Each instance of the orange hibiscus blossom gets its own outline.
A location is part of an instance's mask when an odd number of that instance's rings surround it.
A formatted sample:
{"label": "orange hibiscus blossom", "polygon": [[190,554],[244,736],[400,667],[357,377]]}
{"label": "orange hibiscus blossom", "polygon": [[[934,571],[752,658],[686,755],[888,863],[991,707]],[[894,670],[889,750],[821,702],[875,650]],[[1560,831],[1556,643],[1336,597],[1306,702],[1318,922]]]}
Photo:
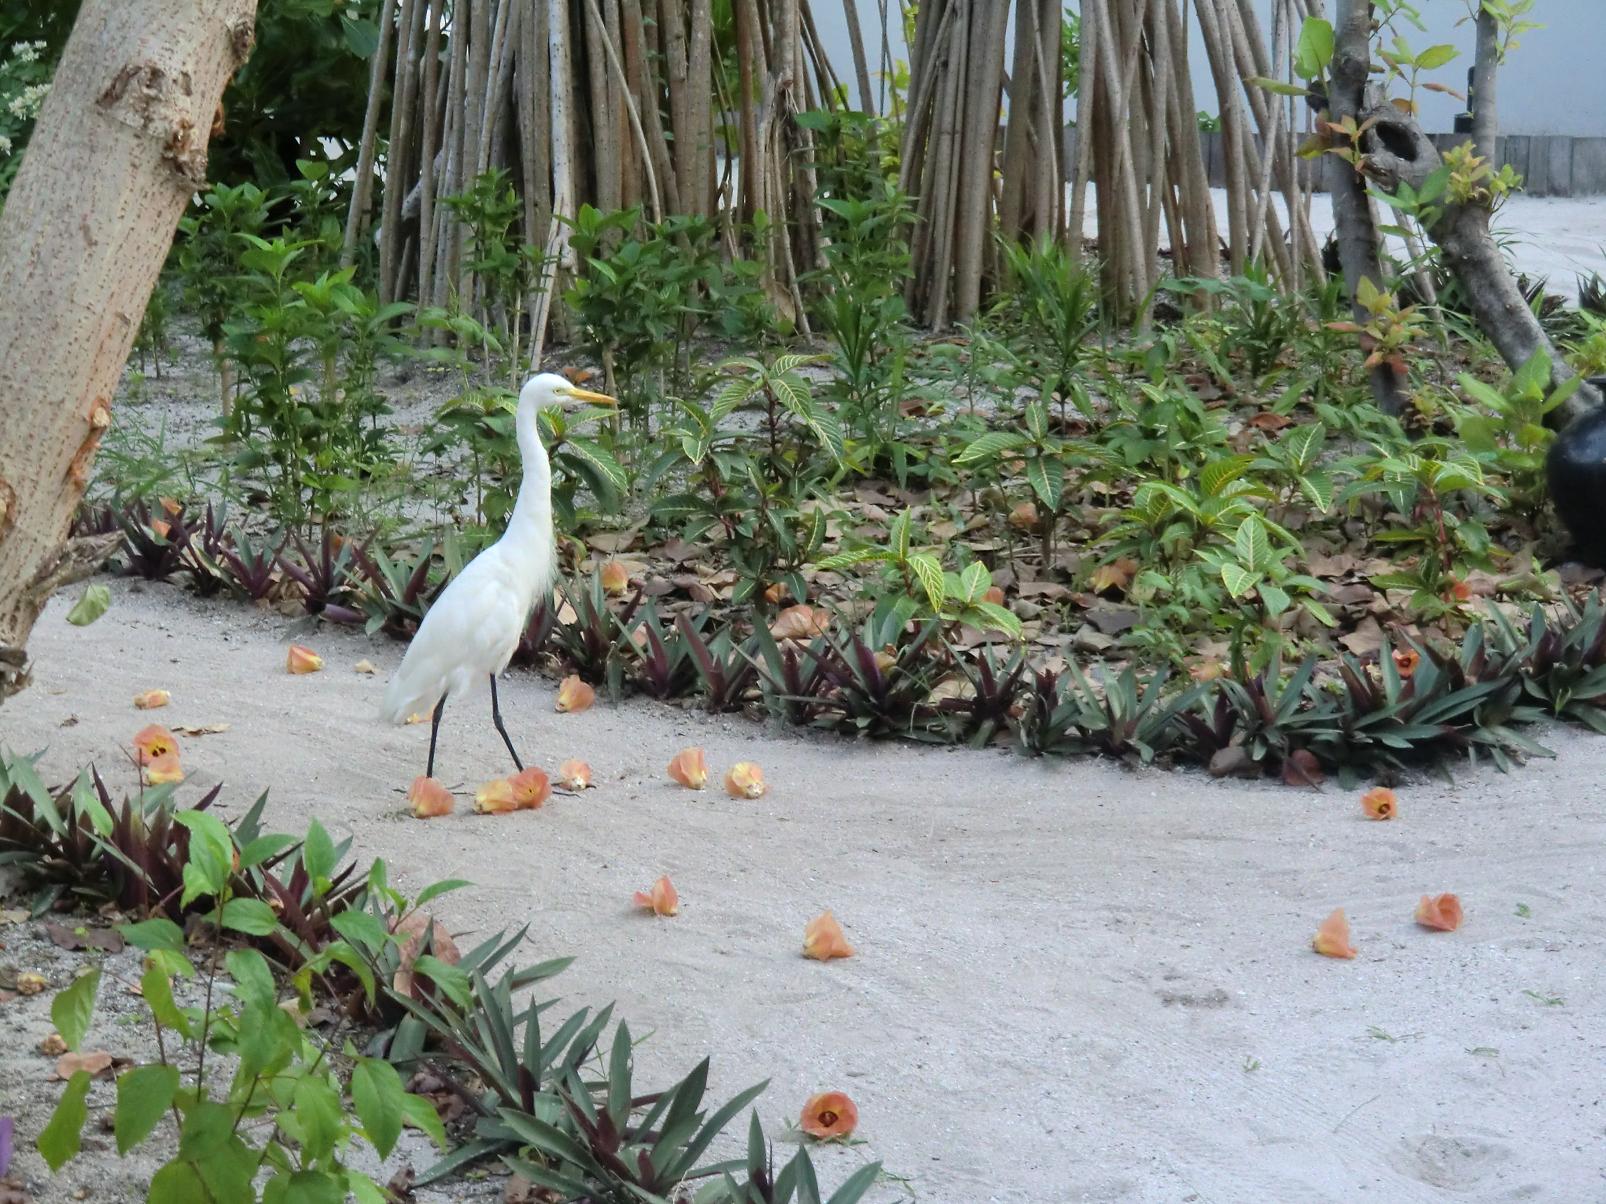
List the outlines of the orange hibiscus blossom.
{"label": "orange hibiscus blossom", "polygon": [[1415,919],[1418,924],[1426,928],[1439,931],[1456,931],[1462,923],[1463,913],[1458,897],[1452,893],[1443,893],[1436,896],[1423,895],[1415,913]]}
{"label": "orange hibiscus blossom", "polygon": [[804,956],[821,961],[851,957],[855,951],[847,941],[839,923],[829,910],[805,925]]}
{"label": "orange hibiscus blossom", "polygon": [[1367,818],[1381,821],[1394,819],[1397,815],[1397,800],[1394,790],[1383,787],[1378,787],[1366,792],[1361,799],[1363,811]]}
{"label": "orange hibiscus blossom", "polygon": [[663,875],[655,881],[648,891],[636,891],[632,899],[637,906],[653,911],[658,916],[675,916],[678,912],[678,894],[667,875]]}
{"label": "orange hibiscus blossom", "polygon": [[1337,908],[1320,925],[1313,940],[1313,947],[1316,952],[1324,956],[1342,959],[1354,959],[1358,952],[1350,942],[1350,929],[1343,908]]}
{"label": "orange hibiscus blossom", "polygon": [[858,1117],[856,1105],[844,1092],[830,1091],[812,1096],[804,1106],[800,1124],[803,1131],[810,1136],[819,1140],[845,1139],[851,1135],[856,1128]]}

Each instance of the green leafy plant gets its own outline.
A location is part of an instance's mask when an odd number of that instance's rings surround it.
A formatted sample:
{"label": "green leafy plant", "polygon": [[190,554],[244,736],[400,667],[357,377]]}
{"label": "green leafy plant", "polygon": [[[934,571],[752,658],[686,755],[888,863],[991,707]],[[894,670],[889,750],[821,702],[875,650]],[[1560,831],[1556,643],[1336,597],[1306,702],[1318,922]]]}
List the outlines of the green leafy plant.
{"label": "green leafy plant", "polygon": [[[164,917],[122,926],[124,938],[147,955],[140,991],[161,1051],[159,1060],[124,1071],[118,1078],[114,1129],[120,1154],[146,1143],[164,1118],[171,1116],[178,1131],[177,1150],[154,1172],[150,1200],[282,1201],[355,1198],[380,1204],[386,1194],[371,1178],[346,1164],[359,1138],[386,1156],[397,1143],[404,1119],[445,1143],[440,1122],[428,1100],[407,1094],[395,1069],[383,1060],[358,1056],[351,1044],[299,1026],[292,1012],[309,1008],[313,978],[338,961],[356,969],[370,997],[375,987],[355,949],[333,940],[295,972],[286,998],[266,959],[253,948],[204,947],[196,964],[179,925]],[[267,902],[235,894],[232,860],[238,850],[225,825],[205,811],[187,811],[175,817],[189,835],[180,905],[203,904],[214,931],[265,939],[279,930],[279,921]],[[76,1071],[37,1143],[50,1168],[57,1170],[80,1151],[90,1075]],[[91,972],[58,997],[55,1013],[69,1047],[81,1044],[91,1021],[99,972]],[[193,982],[205,990],[199,1007],[179,1003],[181,985]],[[241,854],[241,870],[250,870],[253,849]]]}

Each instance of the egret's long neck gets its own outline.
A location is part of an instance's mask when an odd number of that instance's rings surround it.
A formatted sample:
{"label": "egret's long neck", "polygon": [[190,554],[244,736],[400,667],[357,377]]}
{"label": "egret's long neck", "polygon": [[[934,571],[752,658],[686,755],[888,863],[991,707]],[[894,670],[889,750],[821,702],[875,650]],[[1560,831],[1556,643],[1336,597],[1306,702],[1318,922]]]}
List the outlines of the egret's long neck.
{"label": "egret's long neck", "polygon": [[503,540],[528,549],[533,553],[538,549],[552,547],[554,538],[551,498],[551,473],[549,459],[539,437],[535,412],[533,406],[527,411],[521,406],[516,418],[516,434],[522,460],[522,478],[517,497]]}

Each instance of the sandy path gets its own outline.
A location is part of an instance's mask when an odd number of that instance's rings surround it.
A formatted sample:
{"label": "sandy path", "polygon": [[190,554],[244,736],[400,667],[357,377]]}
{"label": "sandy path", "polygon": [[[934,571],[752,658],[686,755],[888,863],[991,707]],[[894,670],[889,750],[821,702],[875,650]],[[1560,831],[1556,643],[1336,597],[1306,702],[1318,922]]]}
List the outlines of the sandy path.
{"label": "sandy path", "polygon": [[[515,737],[542,766],[579,755],[597,767],[600,788],[532,815],[419,822],[400,816],[400,790],[422,764],[427,730],[382,728],[371,716],[400,646],[345,631],[314,634],[327,671],[295,679],[282,672],[288,623],[272,615],[114,582],[114,609],[88,630],[68,627],[60,599],[36,628],[37,686],[0,711],[0,738],[16,750],[44,747],[51,778],[94,756],[105,766],[144,719],[127,701],[140,688],[171,689],[165,723],[232,723],[229,733],[186,741],[191,790],[227,777],[233,814],[271,787],[270,820],[294,831],[315,814],[413,887],[454,875],[477,882],[442,909],[452,926],[479,931],[531,921],[532,956],[579,955],[557,984],[577,1003],[616,1000],[636,1031],[658,1030],[640,1060],[654,1079],[714,1054],[715,1089],[726,1094],[769,1075],[761,1113],[778,1130],[811,1091],[841,1086],[859,1101],[865,1146],[820,1155],[831,1182],[869,1155],[907,1179],[921,1202],[1606,1200],[1603,990],[1606,743],[1559,730],[1548,735],[1560,756],[1511,778],[1484,772],[1402,790],[1402,819],[1387,826],[1360,821],[1354,797],[1078,763],[807,738],[641,702],[555,716],[551,682],[516,673],[502,695]],[[661,777],[674,750],[703,743],[712,765],[758,759],[774,786],[758,803],[678,790]],[[474,710],[447,711],[440,777],[472,784],[506,770],[483,696]],[[804,920],[833,907],[861,955],[824,966],[797,956]],[[1345,964],[1315,957],[1307,945],[1317,920],[1340,903],[1349,909],[1361,958]],[[1426,934],[1410,922],[1419,893],[1459,891],[1469,918],[1459,934]],[[681,890],[683,914],[661,922],[629,911],[629,893],[667,870]],[[381,665],[378,678],[351,672],[363,656]]]}

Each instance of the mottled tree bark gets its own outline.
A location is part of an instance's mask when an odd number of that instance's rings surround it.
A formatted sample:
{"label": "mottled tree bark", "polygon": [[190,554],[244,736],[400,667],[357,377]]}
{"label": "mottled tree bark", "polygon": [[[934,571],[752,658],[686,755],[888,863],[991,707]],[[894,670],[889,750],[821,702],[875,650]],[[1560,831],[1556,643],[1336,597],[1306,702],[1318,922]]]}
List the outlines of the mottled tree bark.
{"label": "mottled tree bark", "polygon": [[107,551],[104,541],[65,541],[101,438],[112,419],[111,400],[183,209],[206,181],[206,148],[225,85],[249,54],[256,0],[85,0],[0,220],[0,494],[0,700],[22,689],[28,679],[27,640],[50,593],[97,568]]}

